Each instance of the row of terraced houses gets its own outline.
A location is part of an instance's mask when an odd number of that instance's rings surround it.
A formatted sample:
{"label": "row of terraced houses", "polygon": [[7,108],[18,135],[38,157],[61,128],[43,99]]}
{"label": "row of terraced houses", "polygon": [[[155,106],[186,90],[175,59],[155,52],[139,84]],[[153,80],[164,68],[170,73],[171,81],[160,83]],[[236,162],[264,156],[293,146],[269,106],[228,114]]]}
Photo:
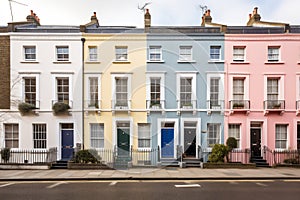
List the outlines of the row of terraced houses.
{"label": "row of terraced houses", "polygon": [[111,163],[110,153],[123,161],[130,161],[132,165],[158,165],[171,162],[179,162],[178,158],[191,158],[206,161],[213,145],[225,143],[228,137],[236,137],[239,151],[249,153],[249,158],[236,161],[248,163],[251,157],[260,157],[267,151],[300,150],[300,26],[283,23],[262,21],[258,9],[254,8],[253,13],[249,15],[249,20],[245,26],[231,26],[213,23],[210,10],[205,11],[199,26],[151,26],[151,14],[147,9],[144,16],[145,28],[139,28],[128,26],[101,26],[95,12],[88,24],[77,26],[63,26],[41,25],[38,17],[32,12],[24,22],[13,22],[4,27],[0,27],[0,144],[0,148],[45,150],[57,147],[57,160],[67,160],[71,158],[75,149],[98,149],[104,162]]}

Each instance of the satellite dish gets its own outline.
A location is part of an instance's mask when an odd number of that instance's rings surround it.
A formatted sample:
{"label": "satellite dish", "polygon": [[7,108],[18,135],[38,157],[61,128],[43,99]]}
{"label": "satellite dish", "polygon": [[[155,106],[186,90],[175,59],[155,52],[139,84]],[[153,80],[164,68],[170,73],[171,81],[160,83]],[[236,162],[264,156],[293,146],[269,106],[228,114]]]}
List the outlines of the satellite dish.
{"label": "satellite dish", "polygon": [[12,5],[11,4],[12,2],[15,3],[25,6],[29,6],[23,3],[18,2],[13,0],[8,0],[9,2],[10,9],[12,21],[13,23],[13,16]]}

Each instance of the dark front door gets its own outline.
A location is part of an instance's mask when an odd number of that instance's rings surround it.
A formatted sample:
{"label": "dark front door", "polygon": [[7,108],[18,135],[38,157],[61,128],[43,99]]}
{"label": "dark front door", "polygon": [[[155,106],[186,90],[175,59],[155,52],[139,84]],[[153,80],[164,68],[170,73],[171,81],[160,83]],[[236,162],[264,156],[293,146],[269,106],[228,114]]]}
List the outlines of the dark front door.
{"label": "dark front door", "polygon": [[129,156],[130,140],[129,128],[125,128],[125,127],[123,128],[117,128],[117,138],[118,152],[118,156]]}
{"label": "dark front door", "polygon": [[70,160],[72,158],[74,150],[73,148],[74,142],[73,134],[73,130],[62,130],[62,160]]}
{"label": "dark front door", "polygon": [[185,128],[184,131],[184,152],[186,157],[196,157],[196,128]]}
{"label": "dark front door", "polygon": [[161,154],[162,158],[173,158],[174,156],[174,129],[172,128],[168,128],[166,129],[162,129],[161,132],[161,144],[162,150]]}
{"label": "dark front door", "polygon": [[259,128],[251,128],[251,156],[254,157],[260,157],[261,155],[261,129]]}

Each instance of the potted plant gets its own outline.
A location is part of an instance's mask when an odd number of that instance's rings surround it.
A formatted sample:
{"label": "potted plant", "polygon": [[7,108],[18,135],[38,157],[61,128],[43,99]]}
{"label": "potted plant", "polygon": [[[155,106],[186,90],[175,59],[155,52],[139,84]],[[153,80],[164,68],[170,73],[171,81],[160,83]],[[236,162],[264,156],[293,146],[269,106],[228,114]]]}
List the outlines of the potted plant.
{"label": "potted plant", "polygon": [[281,107],[281,103],[277,103],[273,104],[273,107],[271,108],[276,109],[280,109]]}
{"label": "potted plant", "polygon": [[155,109],[160,109],[161,106],[160,101],[151,101],[150,108]]}
{"label": "potted plant", "polygon": [[63,114],[67,113],[70,108],[71,107],[67,104],[62,102],[57,102],[53,105],[52,109],[54,114],[56,115]]}
{"label": "potted plant", "polygon": [[37,108],[33,105],[28,103],[23,102],[18,105],[18,109],[21,114],[21,115],[25,115],[31,113],[32,113],[33,110]]}
{"label": "potted plant", "polygon": [[243,109],[244,107],[244,103],[234,103],[233,105],[233,109]]}
{"label": "potted plant", "polygon": [[191,102],[187,102],[183,104],[182,107],[184,109],[191,109],[193,106]]}
{"label": "potted plant", "polygon": [[96,102],[92,102],[94,103],[91,103],[87,106],[90,108],[94,108],[98,109],[99,107],[98,103]]}

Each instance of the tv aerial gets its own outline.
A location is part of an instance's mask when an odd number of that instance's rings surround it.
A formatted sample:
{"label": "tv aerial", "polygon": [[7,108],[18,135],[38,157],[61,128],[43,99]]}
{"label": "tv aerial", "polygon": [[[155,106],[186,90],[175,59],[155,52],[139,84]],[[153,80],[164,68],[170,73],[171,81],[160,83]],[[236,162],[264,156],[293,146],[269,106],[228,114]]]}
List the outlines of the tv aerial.
{"label": "tv aerial", "polygon": [[207,10],[208,9],[206,5],[202,6],[203,5],[199,5],[200,9],[202,10],[202,14],[204,14]]}
{"label": "tv aerial", "polygon": [[23,3],[18,2],[13,0],[8,0],[10,8],[12,23],[13,21],[13,15],[12,4],[10,3],[14,3],[25,6],[29,6]]}
{"label": "tv aerial", "polygon": [[149,2],[145,3],[141,8],[138,4],[138,9],[144,12],[145,12],[146,8],[150,3],[151,5],[151,2]]}

